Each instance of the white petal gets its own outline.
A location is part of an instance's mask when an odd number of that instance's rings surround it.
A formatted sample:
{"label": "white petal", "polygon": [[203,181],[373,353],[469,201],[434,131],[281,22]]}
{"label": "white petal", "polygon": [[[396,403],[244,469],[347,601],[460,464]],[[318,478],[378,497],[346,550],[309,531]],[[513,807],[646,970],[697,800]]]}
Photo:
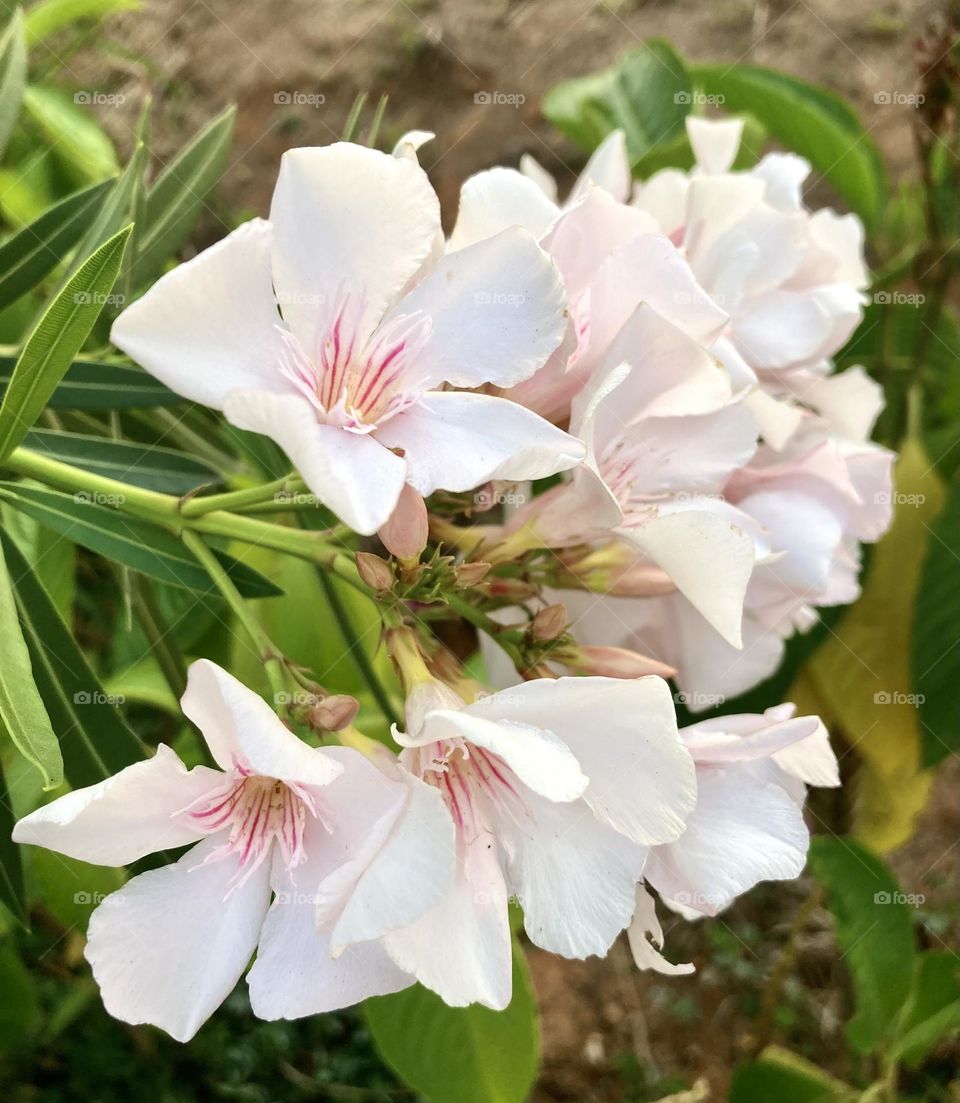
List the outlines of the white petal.
{"label": "white petal", "polygon": [[188,1041],[230,993],[244,971],[256,947],[270,895],[268,863],[263,863],[242,887],[230,893],[228,884],[237,871],[237,861],[230,858],[200,866],[206,856],[224,841],[222,836],[212,836],[191,849],[175,864],[141,874],[106,899],[91,916],[85,955],[90,963],[108,1013],[130,1024],[150,1023],[160,1027],[180,1042]]}
{"label": "white petal", "polygon": [[531,154],[524,153],[520,158],[519,169],[524,176],[533,181],[553,204],[557,204],[558,194],[558,189],[556,181],[549,171],[544,168]]}
{"label": "white petal", "polygon": [[514,480],[538,479],[573,467],[583,459],[586,451],[579,441],[510,400],[486,395],[445,392],[433,392],[423,395],[417,404],[378,427],[375,438],[387,448],[402,448],[407,466],[407,480],[424,497],[440,488],[454,492],[473,489],[493,479]]}
{"label": "white petal", "polygon": [[414,739],[399,733],[396,737],[403,746],[423,746],[437,741],[463,739],[488,751],[505,762],[525,785],[550,800],[564,802],[573,800],[583,794],[588,782],[570,749],[546,724],[514,719],[507,707],[508,719],[501,717],[500,693],[480,700],[461,710],[435,710],[427,714],[420,732]]}
{"label": "white petal", "polygon": [[620,932],[629,924],[634,908],[634,887],[642,872],[648,851],[597,819],[583,801],[560,806],[533,795],[527,797],[530,820],[504,821],[499,830],[508,859],[508,883],[523,908],[527,935],[536,945],[569,958],[584,958],[592,954],[605,955]]}
{"label": "white petal", "polygon": [[669,236],[683,231],[686,218],[686,204],[689,181],[688,174],[678,169],[668,168],[656,173],[648,179],[640,182],[636,185],[632,202],[636,206],[652,215],[657,220],[659,231]]}
{"label": "white petal", "polygon": [[691,508],[680,512],[661,514],[635,527],[623,529],[621,535],[639,548],[667,573],[680,591],[711,626],[735,647],[741,647],[741,627],[745,594],[755,563],[755,547],[753,539],[719,512],[713,514],[705,509]]}
{"label": "white petal", "polygon": [[146,294],[118,315],[110,333],[112,342],[164,384],[190,400],[221,410],[226,393],[238,388],[284,392],[290,389],[278,369],[281,341],[278,312],[272,286],[270,262],[272,231],[269,223],[256,218],[238,228],[221,241],[164,275]]}
{"label": "white petal", "polygon": [[735,159],[740,144],[744,122],[742,118],[714,120],[688,114],[686,118],[686,129],[698,166],[708,174],[721,174],[729,171]]}
{"label": "white petal", "polygon": [[509,168],[497,167],[469,177],[462,186],[457,221],[449,242],[449,249],[457,250],[492,237],[512,226],[523,227],[539,239],[560,213],[556,203],[546,196],[541,187],[526,175]]}
{"label": "white petal", "polygon": [[597,146],[571,192],[568,202],[573,202],[585,194],[590,187],[594,186],[608,193],[619,202],[623,203],[628,199],[631,189],[631,168],[623,130],[614,130]]}
{"label": "white petal", "polygon": [[345,142],[328,146],[293,149],[284,153],[269,216],[274,228],[273,270],[275,286],[286,320],[306,351],[314,350],[332,322],[341,292],[362,296],[360,334],[366,337],[433,250],[440,221],[439,204],[426,176],[415,160],[400,158]]}
{"label": "white petal", "polygon": [[434,132],[414,129],[404,133],[397,142],[392,151],[393,157],[404,157],[417,160],[417,152],[423,145],[433,140],[436,136]]}
{"label": "white petal", "polygon": [[733,716],[730,724],[724,725],[725,717],[682,729],[681,737],[697,763],[721,765],[725,763],[748,761],[769,758],[814,734],[821,723],[816,716],[790,718],[768,724],[748,733],[736,732]]}
{"label": "white petal", "polygon": [[342,766],[322,750],[310,747],[291,732],[263,699],[213,662],[203,659],[193,662],[188,671],[188,684],[181,701],[183,712],[201,730],[215,760],[224,769],[231,769],[237,761],[259,775],[309,785],[326,785],[341,774]]}
{"label": "white petal", "polygon": [[170,748],[162,743],[153,758],[127,767],[108,779],[89,787],[73,791],[37,809],[19,821],[13,831],[13,841],[41,846],[93,864],[112,866],[126,865],[147,854],[197,841],[202,836],[174,816],[222,782],[222,774],[202,766],[188,770]]}
{"label": "white petal", "polygon": [[766,184],[766,199],[772,205],[782,210],[793,210],[800,209],[802,205],[802,185],[812,170],[809,162],[795,154],[775,152],[765,155],[752,170],[751,174],[764,180]]}
{"label": "white petal", "polygon": [[284,450],[313,493],[355,531],[370,536],[386,523],[396,506],[405,480],[406,465],[402,459],[378,444],[374,437],[319,423],[309,403],[299,396],[274,396],[239,390],[229,395],[224,408],[228,420],[237,427],[266,434]]}
{"label": "white petal", "polygon": [[[318,819],[308,821],[303,842],[308,858],[292,875],[275,869],[276,896],[264,921],[257,958],[247,977],[253,1012],[262,1019],[291,1019],[350,1006],[368,997],[398,991],[412,983],[412,977],[399,971],[378,943],[370,943],[335,952],[330,937],[335,916],[327,915],[319,926],[317,919],[318,885],[339,858],[347,827],[333,812],[333,838]],[[337,783],[324,793],[324,809],[335,790]],[[362,838],[349,840],[356,846],[362,845]],[[364,810],[358,807],[355,812],[361,816]],[[375,818],[371,809],[368,823]]]}
{"label": "white petal", "polygon": [[655,904],[652,897],[641,882],[636,888],[636,911],[628,931],[628,940],[635,962],[640,969],[649,969],[665,975],[688,975],[696,971],[692,964],[672,964],[660,952],[663,945],[663,931],[656,914]]}
{"label": "white petal", "polygon": [[780,369],[816,360],[829,342],[834,329],[834,322],[829,312],[814,296],[787,291],[772,291],[746,300],[731,321],[732,338],[751,366],[770,369]]}
{"label": "white petal", "polygon": [[458,1007],[477,1002],[500,1011],[509,1004],[512,987],[512,945],[508,919],[507,892],[497,853],[495,840],[483,831],[470,840],[460,840],[457,873],[454,885],[441,902],[413,924],[384,936],[384,946],[399,968],[415,975],[420,982],[434,991],[450,1006]]}
{"label": "white petal", "polygon": [[837,758],[831,746],[826,727],[818,719],[816,730],[812,735],[781,750],[773,755],[774,762],[789,774],[808,785],[822,787],[837,787],[841,784]]}
{"label": "white petal", "polygon": [[395,313],[410,314],[421,310],[431,321],[430,335],[416,359],[415,376],[408,384],[424,391],[444,382],[473,389],[489,382],[505,388],[520,383],[538,371],[561,341],[567,324],[563,286],[555,265],[527,231],[514,227],[440,259],[436,266],[398,305]]}
{"label": "white petal", "polygon": [[667,899],[703,914],[714,915],[761,880],[793,879],[804,867],[809,837],[800,809],[782,788],[753,776],[748,766],[730,767],[704,767],[697,770],[698,802],[684,834],[678,841],[651,850],[644,876]]}
{"label": "white petal", "polygon": [[649,844],[673,840],[681,834],[696,797],[693,762],[677,734],[674,706],[668,685],[661,678],[615,679],[600,677],[563,678],[526,682],[481,700],[463,710],[495,720],[548,728],[568,746],[590,781],[583,798],[597,817],[638,843]]}

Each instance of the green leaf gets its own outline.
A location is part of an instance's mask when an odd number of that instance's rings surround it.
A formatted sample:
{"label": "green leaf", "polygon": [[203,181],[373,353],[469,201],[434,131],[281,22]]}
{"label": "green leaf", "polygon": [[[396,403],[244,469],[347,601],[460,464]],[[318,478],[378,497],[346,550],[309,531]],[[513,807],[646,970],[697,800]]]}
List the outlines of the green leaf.
{"label": "green leaf", "polygon": [[93,473],[150,490],[180,496],[205,485],[215,485],[222,482],[222,477],[214,468],[182,452],[157,445],[151,445],[68,432],[35,429],[29,432],[23,442],[24,446]]}
{"label": "green leaf", "polygon": [[57,266],[90,226],[110,186],[109,182],[103,182],[74,193],[59,202],[0,246],[0,309],[4,308],[38,285]]}
{"label": "green leaf", "polygon": [[655,147],[676,141],[684,135],[684,121],[693,100],[692,82],[686,67],[671,45],[663,40],[653,39],[623,55],[615,67],[594,75],[562,83],[549,91],[543,101],[543,113],[558,128],[587,150],[592,150],[612,131],[619,128],[624,131],[631,160],[637,161]]}
{"label": "green leaf", "polygon": [[[139,367],[125,364],[90,360],[74,360],[46,405],[51,409],[80,410],[113,410],[167,406],[183,403],[184,399],[170,390]],[[7,387],[17,358],[0,356],[0,390]]]}
{"label": "green leaf", "polygon": [[14,370],[0,409],[0,459],[6,458],[20,442],[41,412],[84,342],[101,311],[118,274],[129,227],[107,241],[88,258],[51,303],[28,338]]}
{"label": "green leaf", "polygon": [[0,532],[0,542],[14,578],[15,600],[36,683],[55,731],[59,734],[66,776],[72,787],[77,788],[97,783],[147,756],[147,750],[118,711],[115,700],[107,695],[46,590],[17,547],[5,532]]}
{"label": "green leaf", "polygon": [[0,39],[0,157],[5,150],[18,118],[23,98],[27,73],[27,53],[22,12],[18,7],[13,13]]}
{"label": "green leaf", "polygon": [[[0,497],[44,525],[95,552],[162,582],[183,587],[204,596],[217,593],[215,584],[201,565],[172,533],[150,522],[129,516],[83,493],[71,495],[43,488],[14,483],[0,483]],[[281,590],[261,574],[219,550],[216,554],[242,595],[246,597],[264,597],[282,594]]]}
{"label": "green leaf", "polygon": [[911,994],[898,1023],[896,1040],[890,1055],[910,1065],[918,1065],[934,1046],[948,1034],[960,1030],[960,978],[957,958],[951,950],[923,952],[917,959]]}
{"label": "green leaf", "polygon": [[831,92],[772,69],[750,65],[719,63],[692,67],[693,79],[706,94],[716,96],[726,111],[751,113],[787,148],[804,156],[862,218],[869,229],[875,230],[887,196],[886,174],[879,150],[848,103]]}
{"label": "green leaf", "polygon": [[763,1051],[758,1060],[740,1067],[734,1073],[728,1097],[729,1103],[770,1103],[775,1100],[779,1103],[845,1103],[854,1100],[858,1093],[802,1057],[780,1047],[770,1046]]}
{"label": "green leaf", "polygon": [[137,0],[43,0],[27,9],[25,20],[25,27],[28,45],[35,46],[62,28],[84,21],[98,21],[107,16],[118,12],[137,9],[140,5]]}
{"label": "green leaf", "polygon": [[23,104],[25,114],[39,130],[52,149],[58,161],[78,186],[101,181],[118,173],[120,167],[111,141],[93,117],[77,104],[60,89],[30,84],[24,91]]}
{"label": "green leaf", "polygon": [[29,929],[29,919],[24,890],[21,848],[12,841],[12,833],[15,821],[11,801],[0,762],[0,900],[15,918],[25,929]]}
{"label": "green leaf", "polygon": [[922,567],[913,620],[912,663],[913,670],[912,689],[917,695],[921,725],[921,756],[924,767],[935,766],[950,754],[960,751],[960,696],[956,693],[960,680],[960,648],[956,627],[957,612],[960,607],[960,488],[955,482],[951,487],[945,507],[933,523]]}
{"label": "green leaf", "polygon": [[4,557],[0,552],[0,637],[3,641],[3,659],[0,663],[0,718],[17,749],[40,771],[45,789],[55,788],[63,780],[63,763],[58,742],[34,680],[29,654],[20,626],[12,582]]}
{"label": "green leaf", "polygon": [[539,1033],[535,1002],[522,953],[514,950],[513,998],[508,1008],[500,1013],[476,1004],[465,1008],[450,1008],[435,994],[417,984],[397,994],[365,1001],[366,1019],[378,1049],[386,1062],[405,1083],[432,1103],[524,1103],[536,1078],[539,1049]]}
{"label": "green leaf", "polygon": [[147,193],[145,223],[138,247],[132,282],[135,287],[151,281],[187,239],[203,209],[207,197],[222,175],[232,142],[236,108],[230,107],[207,124],[161,172]]}
{"label": "green leaf", "polygon": [[814,873],[826,890],[844,960],[851,972],[856,996],[856,1013],[847,1025],[847,1034],[853,1046],[863,1054],[873,1052],[889,1036],[899,1013],[910,992],[916,951],[912,917],[905,898],[885,863],[853,840],[822,836],[812,839],[810,860]]}

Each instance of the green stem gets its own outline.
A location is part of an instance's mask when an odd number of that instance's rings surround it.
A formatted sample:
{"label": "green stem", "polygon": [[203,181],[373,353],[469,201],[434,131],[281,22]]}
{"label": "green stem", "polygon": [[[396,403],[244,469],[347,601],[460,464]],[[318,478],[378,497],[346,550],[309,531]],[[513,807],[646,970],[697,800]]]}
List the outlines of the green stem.
{"label": "green stem", "polygon": [[239,490],[202,497],[190,498],[183,502],[179,511],[184,518],[194,518],[220,510],[233,511],[249,506],[275,502],[279,495],[296,494],[303,492],[304,485],[301,479],[293,472],[283,477],[270,482]]}
{"label": "green stem", "polygon": [[443,598],[447,605],[466,620],[485,633],[504,650],[516,667],[521,673],[526,665],[518,648],[504,636],[504,628],[486,614],[474,606],[459,594],[453,591],[444,593]]}
{"label": "green stem", "polygon": [[187,530],[181,534],[182,540],[208,572],[233,613],[246,631],[262,662],[275,697],[283,700],[287,692],[287,684],[284,665],[279,653],[249,606],[242,597],[226,571],[206,543],[197,533]]}
{"label": "green stem", "polygon": [[138,621],[161,671],[175,697],[180,698],[186,689],[187,679],[186,668],[182,657],[177,650],[170,645],[169,630],[158,607],[150,584],[144,576],[135,574],[133,586],[133,608]]}

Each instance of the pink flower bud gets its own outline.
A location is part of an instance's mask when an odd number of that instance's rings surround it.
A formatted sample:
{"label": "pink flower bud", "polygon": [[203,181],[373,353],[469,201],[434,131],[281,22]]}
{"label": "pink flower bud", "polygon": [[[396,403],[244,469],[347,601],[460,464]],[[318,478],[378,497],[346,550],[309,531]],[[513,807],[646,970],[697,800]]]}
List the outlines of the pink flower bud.
{"label": "pink flower bud", "polygon": [[461,588],[468,588],[477,584],[483,580],[491,569],[491,564],[479,561],[460,564],[454,569],[457,582]]}
{"label": "pink flower bud", "polygon": [[625,648],[609,646],[581,646],[569,657],[565,656],[563,660],[565,664],[574,668],[585,674],[621,678],[636,678],[648,675],[656,675],[666,678],[677,674],[676,669],[653,658]]}
{"label": "pink flower bud", "polygon": [[378,555],[366,552],[357,552],[356,561],[358,573],[363,582],[378,592],[387,591],[392,588],[394,581],[393,571],[389,563]]}
{"label": "pink flower bud", "polygon": [[555,639],[563,633],[568,623],[568,614],[565,605],[560,602],[546,607],[538,611],[534,617],[529,630],[532,638],[537,641],[544,642]]}
{"label": "pink flower bud", "polygon": [[427,512],[423,497],[414,490],[409,484],[405,484],[398,500],[397,505],[387,522],[378,532],[379,537],[387,550],[402,562],[419,561],[420,556],[427,543],[429,527]]}
{"label": "pink flower bud", "polygon": [[353,723],[359,709],[359,701],[354,697],[342,694],[335,694],[323,698],[312,707],[308,717],[310,725],[316,729],[335,732],[343,729]]}

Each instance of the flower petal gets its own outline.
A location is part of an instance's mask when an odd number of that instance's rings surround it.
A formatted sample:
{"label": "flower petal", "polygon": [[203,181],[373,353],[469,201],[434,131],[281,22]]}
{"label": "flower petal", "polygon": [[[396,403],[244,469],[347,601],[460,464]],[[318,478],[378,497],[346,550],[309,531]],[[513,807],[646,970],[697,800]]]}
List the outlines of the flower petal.
{"label": "flower petal", "polygon": [[376,439],[388,449],[402,449],[407,465],[407,480],[424,497],[440,488],[456,492],[474,489],[493,479],[514,480],[538,479],[573,467],[583,459],[586,451],[581,443],[532,412],[506,399],[486,395],[449,392],[432,392],[422,396],[417,405],[390,419],[376,430]]}
{"label": "flower petal", "polygon": [[678,736],[673,703],[667,682],[651,676],[637,679],[582,677],[530,681],[501,691],[467,707],[464,711],[496,721],[547,728],[568,746],[590,781],[583,798],[598,818],[638,843],[649,844],[675,840],[681,833],[697,798],[693,762]]}
{"label": "flower petal", "polygon": [[269,215],[274,228],[273,278],[284,317],[304,348],[310,353],[330,327],[342,292],[361,295],[358,329],[366,337],[433,250],[440,224],[439,203],[425,173],[414,159],[393,156],[342,141],[325,147],[310,147],[288,150],[283,156]]}
{"label": "flower petal", "polygon": [[404,483],[406,468],[404,461],[377,443],[373,436],[355,433],[330,425],[320,424],[309,404],[300,396],[276,396],[239,390],[229,395],[224,407],[228,420],[238,427],[267,435],[283,449],[313,492],[355,531],[370,536],[386,523],[396,506]]}
{"label": "flower petal", "polygon": [[709,174],[725,174],[731,167],[735,159],[740,144],[744,122],[742,118],[714,120],[688,114],[686,118],[686,129],[698,166]]}
{"label": "flower petal", "polygon": [[635,962],[640,969],[649,969],[664,975],[689,975],[695,971],[693,964],[675,964],[668,961],[660,952],[663,945],[663,931],[656,914],[654,900],[641,882],[636,888],[636,910],[628,931],[628,940]]}
{"label": "flower petal", "polygon": [[441,258],[431,272],[398,304],[394,314],[422,312],[431,319],[430,335],[416,357],[416,377],[407,383],[423,391],[445,382],[455,386],[474,388],[489,382],[506,388],[532,377],[559,345],[566,329],[565,294],[557,268],[528,231],[513,226],[487,239]]}
{"label": "flower petal", "polygon": [[591,155],[585,167],[573,188],[568,201],[575,202],[593,186],[608,193],[619,202],[626,202],[630,195],[632,180],[630,163],[627,151],[625,136],[623,130],[615,130],[605,137]]}
{"label": "flower petal", "polygon": [[496,167],[470,176],[462,185],[457,221],[449,241],[450,251],[458,250],[496,235],[511,226],[523,227],[539,239],[559,215],[559,209],[536,182],[520,172],[506,167]]}
{"label": "flower petal", "polygon": [[307,785],[327,785],[341,774],[342,766],[322,750],[310,747],[291,732],[263,699],[213,662],[203,659],[193,662],[188,671],[188,684],[181,701],[183,712],[201,730],[215,760],[226,771],[238,763],[260,775]]}
{"label": "flower petal", "polygon": [[668,902],[674,902],[702,914],[715,915],[759,881],[791,879],[799,875],[805,863],[809,837],[800,808],[782,788],[754,776],[748,766],[730,767],[702,767],[697,770],[698,794],[697,805],[682,836],[675,842],[651,850],[644,876]]}
{"label": "flower petal", "polygon": [[173,751],[161,743],[152,758],[129,766],[102,782],[69,793],[37,809],[19,821],[13,831],[13,841],[41,846],[79,860],[101,865],[116,866],[126,865],[150,853],[195,842],[203,835],[173,816],[221,783],[223,775],[202,765],[188,770]]}
{"label": "flower petal", "polygon": [[226,393],[238,388],[283,392],[291,390],[278,369],[282,333],[272,286],[270,259],[272,235],[271,224],[256,218],[238,228],[221,241],[164,275],[148,292],[117,316],[111,331],[111,342],[163,383],[189,400],[221,410]]}
{"label": "flower petal", "polygon": [[253,955],[270,898],[269,867],[265,862],[241,888],[231,892],[229,882],[237,874],[237,861],[226,859],[203,864],[204,858],[224,842],[221,834],[204,840],[174,864],[141,874],[106,899],[91,916],[85,955],[90,963],[108,1013],[130,1024],[152,1023],[182,1042],[188,1041],[230,993]]}
{"label": "flower petal", "polygon": [[385,935],[384,945],[396,964],[438,994],[449,1006],[458,1007],[477,1002],[500,1011],[509,1004],[512,988],[512,949],[508,915],[508,897],[494,838],[481,830],[471,841],[458,840],[458,864],[454,885],[441,902],[410,926]]}

